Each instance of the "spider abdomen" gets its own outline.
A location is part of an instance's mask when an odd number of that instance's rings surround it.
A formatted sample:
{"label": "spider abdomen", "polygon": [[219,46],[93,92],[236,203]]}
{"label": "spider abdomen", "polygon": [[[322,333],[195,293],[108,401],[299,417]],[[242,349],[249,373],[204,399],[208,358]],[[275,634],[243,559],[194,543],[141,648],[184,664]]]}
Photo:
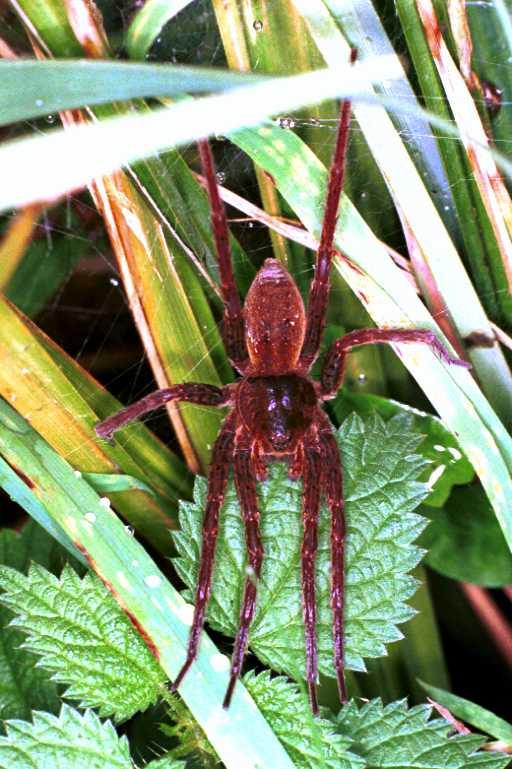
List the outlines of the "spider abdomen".
{"label": "spider abdomen", "polygon": [[261,441],[266,453],[286,453],[293,449],[312,423],[317,402],[317,397],[313,383],[307,378],[296,374],[288,374],[276,376],[250,376],[241,382],[238,392],[238,410],[241,418],[248,430]]}
{"label": "spider abdomen", "polygon": [[306,324],[305,308],[300,294],[291,276],[279,261],[274,259],[267,259],[257,274],[248,292],[244,307],[245,329],[247,351],[252,365],[252,370],[264,374],[277,376],[294,369],[297,365],[304,339]]}

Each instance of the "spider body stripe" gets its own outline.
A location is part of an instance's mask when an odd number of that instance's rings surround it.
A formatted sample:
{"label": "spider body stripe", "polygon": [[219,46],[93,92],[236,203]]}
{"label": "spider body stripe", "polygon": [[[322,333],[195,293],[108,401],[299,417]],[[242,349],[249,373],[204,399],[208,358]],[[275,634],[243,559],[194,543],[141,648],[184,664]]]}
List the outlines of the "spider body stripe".
{"label": "spider body stripe", "polygon": [[351,108],[347,102],[342,107],[335,152],[329,176],[324,222],[307,310],[291,276],[277,260],[267,259],[254,279],[242,309],[232,271],[226,217],[217,186],[211,150],[205,139],[199,145],[210,202],[224,307],[222,334],[229,357],[243,378],[222,388],[189,382],[153,393],[96,426],[97,435],[108,438],[123,425],[174,399],[212,406],[229,406],[229,411],[214,447],[209,473],[202,548],[193,619],[185,661],[172,687],[177,690],[196,657],[210,593],[219,520],[230,467],[233,471],[244,524],[250,571],[246,577],[240,617],[224,706],[229,706],[241,669],[256,605],[257,583],[263,563],[263,548],[260,536],[256,481],[265,479],[267,462],[276,459],[288,461],[290,478],[303,478],[302,596],[306,657],[306,678],[313,713],[318,711],[316,687],[318,672],[316,630],[315,569],[317,546],[317,526],[321,497],[325,498],[331,514],[331,603],[333,619],[333,656],[341,701],[346,701],[344,670],[344,555],[345,527],[343,493],[343,472],[339,448],[328,419],[321,408],[321,402],[334,396],[342,383],[347,353],[352,347],[373,342],[426,344],[446,363],[467,366],[465,362],[453,358],[430,329],[365,329],[352,332],[335,342],[326,355],[319,382],[314,382],[307,376],[317,356],[326,316],[334,236],[343,178]]}
{"label": "spider body stripe", "polygon": [[268,258],[257,274],[248,292],[244,308],[246,344],[251,364],[249,369],[261,375],[283,374],[296,368],[304,339],[306,323],[306,314],[302,298],[291,276],[278,260]]}

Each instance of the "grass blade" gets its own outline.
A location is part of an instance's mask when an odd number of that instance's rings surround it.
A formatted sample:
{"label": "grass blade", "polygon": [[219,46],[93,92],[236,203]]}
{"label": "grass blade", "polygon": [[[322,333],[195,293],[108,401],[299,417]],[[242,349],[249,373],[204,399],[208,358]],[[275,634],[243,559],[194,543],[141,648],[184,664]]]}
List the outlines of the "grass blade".
{"label": "grass blade", "polygon": [[[127,534],[122,523],[112,511],[101,504],[100,499],[86,481],[76,476],[71,466],[54,452],[6,403],[0,401],[0,452],[8,462],[21,470],[36,496],[53,520],[75,544],[138,627],[171,680],[176,676],[184,656],[189,628],[189,612],[178,592],[173,588],[143,548]],[[220,757],[228,769],[255,769],[268,766],[274,769],[293,769],[293,764],[241,683],[237,689],[228,714],[221,705],[228,678],[229,661],[218,653],[212,642],[204,635],[199,656],[180,689],[180,693]],[[94,523],[84,514],[93,512]]]}
{"label": "grass blade", "polygon": [[[66,132],[55,130],[43,135],[6,143],[0,149],[0,160],[6,182],[0,195],[0,210],[6,210],[38,200],[53,200],[65,193],[85,185],[94,178],[168,147],[190,142],[209,134],[226,134],[243,126],[261,123],[269,115],[352,92],[347,84],[353,83],[354,69],[343,65],[334,71],[322,70],[292,77],[275,79],[226,93],[180,103],[150,113],[123,115],[91,125],[79,126]],[[387,62],[378,61],[359,65],[358,69],[368,73],[385,70]],[[393,71],[387,70],[390,77]]]}
{"label": "grass blade", "polygon": [[144,59],[163,26],[187,6],[192,0],[176,0],[170,4],[168,0],[147,0],[136,14],[131,22],[126,35],[126,47],[129,57],[135,59]]}
{"label": "grass blade", "polygon": [[[80,59],[74,60],[37,61],[33,60],[0,61],[0,126],[86,105],[90,106],[141,97],[174,96],[188,92],[195,93],[223,91],[262,81],[262,77],[210,68],[184,67],[175,65]],[[23,81],[23,88],[18,87]]]}
{"label": "grass blade", "polygon": [[131,475],[146,483],[155,493],[149,494],[144,490],[117,492],[111,496],[127,521],[159,550],[170,552],[168,529],[174,527],[177,498],[190,493],[187,476],[182,463],[142,425],[134,425],[114,447],[98,442],[93,430],[94,424],[117,409],[119,404],[84,371],[3,298],[0,302],[0,355],[4,364],[0,367],[0,395],[9,400],[49,444],[72,464],[77,473],[89,472]]}
{"label": "grass blade", "polygon": [[493,713],[476,704],[443,689],[433,686],[422,681],[418,681],[421,686],[434,700],[450,710],[452,714],[470,724],[479,730],[503,741],[508,744],[512,744],[512,725],[497,716]]}

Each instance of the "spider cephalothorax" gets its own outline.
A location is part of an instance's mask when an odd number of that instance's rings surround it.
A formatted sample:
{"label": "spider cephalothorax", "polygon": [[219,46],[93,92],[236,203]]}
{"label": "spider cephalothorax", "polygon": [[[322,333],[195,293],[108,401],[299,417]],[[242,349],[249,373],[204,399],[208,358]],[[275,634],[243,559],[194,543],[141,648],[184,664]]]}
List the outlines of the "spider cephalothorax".
{"label": "spider cephalothorax", "polygon": [[277,260],[268,259],[255,277],[242,309],[233,277],[225,212],[219,195],[211,151],[206,139],[198,144],[209,196],[224,305],[223,337],[230,360],[242,377],[238,382],[221,388],[199,383],[182,383],[147,396],[96,426],[97,435],[106,438],[135,418],[173,399],[210,406],[227,406],[229,410],[215,444],[209,472],[201,557],[194,612],[186,659],[172,687],[177,688],[195,659],[210,594],[219,516],[231,466],[246,532],[248,570],[224,706],[228,707],[243,663],[264,553],[260,534],[256,481],[264,479],[268,460],[277,459],[288,461],[290,476],[303,478],[303,515],[302,578],[307,682],[313,712],[318,710],[316,687],[318,673],[316,635],[315,563],[317,547],[317,525],[321,496],[325,499],[331,514],[331,602],[333,617],[333,656],[341,700],[346,700],[343,653],[344,541],[343,473],[338,446],[321,402],[335,396],[342,382],[347,352],[356,345],[379,342],[428,344],[445,362],[467,366],[463,361],[453,359],[432,331],[417,329],[365,329],[352,332],[334,342],[326,356],[318,383],[308,377],[318,352],[325,321],[334,235],[342,185],[351,106],[343,103],[334,156],[330,172],[322,231],[307,309],[290,274]]}

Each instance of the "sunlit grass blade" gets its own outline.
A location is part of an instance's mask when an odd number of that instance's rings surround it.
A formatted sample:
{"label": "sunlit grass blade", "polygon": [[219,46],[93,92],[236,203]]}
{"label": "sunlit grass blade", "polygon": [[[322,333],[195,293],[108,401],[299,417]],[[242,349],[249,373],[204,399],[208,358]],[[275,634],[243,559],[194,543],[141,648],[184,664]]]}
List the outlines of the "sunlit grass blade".
{"label": "sunlit grass blade", "polygon": [[46,508],[39,500],[27,482],[29,477],[24,477],[20,470],[6,461],[0,455],[0,487],[9,495],[10,499],[17,503],[23,509],[61,545],[75,558],[87,567],[87,561],[75,548],[71,539],[53,519],[49,514]]}
{"label": "sunlit grass blade", "polygon": [[[119,171],[109,177],[98,179],[90,186],[94,200],[104,219],[118,263],[131,309],[159,387],[186,380],[188,376],[204,381],[221,384],[213,360],[222,368],[225,378],[229,376],[218,329],[197,278],[186,263],[179,240],[171,231],[165,238],[154,210],[154,201],[141,198],[124,172]],[[206,470],[210,449],[219,427],[219,414],[209,410],[169,404],[168,411],[188,466],[195,471]],[[68,8],[74,32],[91,56],[108,55],[108,44],[105,39],[100,18],[93,11],[93,6],[85,8],[78,3]],[[99,118],[125,114],[133,107],[117,104],[96,106],[95,117]],[[65,126],[71,130],[85,118],[67,111],[63,116]],[[215,350],[214,356],[209,355],[210,348]]]}
{"label": "sunlit grass blade", "polygon": [[[307,36],[302,20],[290,4],[280,2],[252,0],[239,7],[229,6],[219,0],[214,0],[213,6],[228,65],[231,69],[276,75],[289,75],[317,69],[321,63]],[[256,166],[255,171],[264,210],[275,216],[286,216],[289,212],[284,210],[272,180]],[[275,257],[290,269],[307,263],[302,249],[292,246],[276,232],[270,230],[270,237]],[[337,109],[331,101],[325,101],[308,109],[317,117],[334,117]],[[285,47],[280,44],[283,39],[290,40],[290,45]],[[321,151],[329,153],[329,146],[321,145]],[[302,133],[307,133],[307,127]]]}
{"label": "sunlit grass blade", "polygon": [[65,58],[77,57],[83,55],[83,51],[71,28],[65,6],[64,0],[45,0],[35,3],[31,0],[11,0],[10,4],[21,20],[32,38],[44,54],[58,51],[59,55]]}
{"label": "sunlit grass blade", "polygon": [[[509,106],[512,92],[512,74],[509,59],[512,55],[512,25],[510,10],[502,0],[497,0],[491,4],[481,5],[466,4],[465,8],[476,55],[472,58],[472,66],[485,86],[491,89],[491,93],[496,93],[498,100],[495,104],[496,110],[490,111],[492,136],[497,147],[509,155],[509,143],[512,130],[512,111]],[[500,52],[499,56],[494,55],[496,51]],[[498,105],[501,96],[501,109]]]}
{"label": "sunlit grass blade", "polygon": [[136,477],[151,487],[153,493],[130,490],[112,493],[112,498],[127,521],[144,537],[160,550],[169,552],[168,529],[175,526],[175,512],[178,498],[189,493],[186,471],[182,463],[141,425],[132,426],[114,446],[99,442],[93,431],[94,424],[117,410],[119,403],[28,320],[3,299],[0,303],[0,355],[4,364],[0,367],[0,395],[15,405],[17,409],[54,449],[71,463],[77,473],[112,473],[114,478],[117,472]]}
{"label": "sunlit grass blade", "polygon": [[[177,243],[172,245],[165,239],[161,226],[140,197],[124,172],[118,172],[97,182],[92,186],[95,201],[104,218],[114,249],[132,313],[159,387],[163,388],[184,381],[199,381],[217,385],[222,383],[209,355],[209,345],[220,342],[216,327],[206,305],[202,309],[208,313],[207,325],[211,332],[210,344],[206,342],[196,313],[189,297],[194,295],[186,291],[176,267],[173,251],[180,249]],[[210,449],[218,431],[221,415],[213,410],[184,405],[168,404],[167,409],[188,465],[193,471],[206,470]],[[196,280],[196,291],[200,294],[201,290]]]}
{"label": "sunlit grass blade", "polygon": [[[508,543],[512,548],[512,516],[507,500],[512,492],[512,440],[469,373],[457,367],[446,367],[428,350],[401,345],[400,356],[446,424],[455,434],[480,477],[493,506]],[[382,243],[376,239],[349,201],[344,197],[335,240],[336,247],[349,259],[338,259],[335,264],[377,324],[390,327],[413,326],[437,328],[435,322],[399,269],[394,265]],[[291,131],[285,132],[273,126],[266,126],[260,129],[237,132],[231,139],[274,177],[277,187],[307,228],[318,238],[320,230],[327,174],[325,169],[307,147]]]}
{"label": "sunlit grass blade", "polygon": [[[135,163],[131,169],[139,190],[154,211],[158,213],[165,235],[170,235],[171,241],[177,238],[188,247],[187,259],[204,284],[205,291],[220,311],[221,307],[220,291],[218,287],[218,266],[211,226],[211,216],[206,192],[179,152],[171,150],[156,157]],[[235,238],[231,234],[230,241],[233,266],[238,288],[242,296],[246,292],[254,275],[254,267]],[[231,369],[226,366],[226,357],[210,344],[210,353],[226,382],[231,375]],[[192,297],[196,288],[193,282],[188,293]],[[183,281],[186,275],[180,271]]]}
{"label": "sunlit grass blade", "polygon": [[[5,402],[0,402],[0,452],[10,464],[18,468],[53,520],[71,540],[108,587],[139,629],[170,679],[176,676],[184,657],[189,628],[189,612],[183,600],[142,547],[126,532],[124,526],[111,509],[105,507],[98,496],[84,479],[77,477],[71,466],[59,456]],[[224,712],[221,705],[228,678],[228,661],[216,649],[212,642],[204,635],[199,656],[180,689],[180,693],[227,769],[254,769],[267,766],[276,769],[293,769],[293,764],[241,683],[237,687],[229,713]]]}

